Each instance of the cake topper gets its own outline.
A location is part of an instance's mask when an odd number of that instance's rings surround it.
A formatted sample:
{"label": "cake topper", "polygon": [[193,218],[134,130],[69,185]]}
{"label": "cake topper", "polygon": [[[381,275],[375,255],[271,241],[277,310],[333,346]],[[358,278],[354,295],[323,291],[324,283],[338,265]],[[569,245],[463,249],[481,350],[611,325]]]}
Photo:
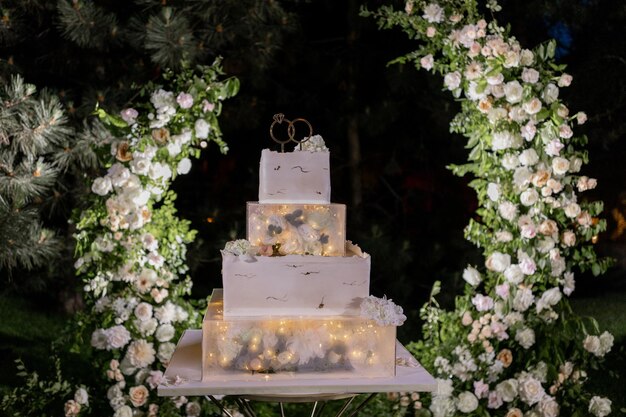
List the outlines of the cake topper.
{"label": "cake topper", "polygon": [[[309,140],[313,133],[312,126],[306,119],[300,118],[295,119],[291,121],[285,118],[284,114],[278,113],[273,116],[273,121],[269,129],[270,135],[273,140],[281,145],[281,152],[285,153],[284,152],[284,145],[290,142],[294,142],[299,145]],[[288,140],[283,140],[277,139],[274,135],[273,131],[275,124],[281,124],[285,121],[288,125],[287,131],[288,135]],[[295,122],[304,122],[308,127],[309,131],[309,135],[303,139],[299,140],[295,139]]]}

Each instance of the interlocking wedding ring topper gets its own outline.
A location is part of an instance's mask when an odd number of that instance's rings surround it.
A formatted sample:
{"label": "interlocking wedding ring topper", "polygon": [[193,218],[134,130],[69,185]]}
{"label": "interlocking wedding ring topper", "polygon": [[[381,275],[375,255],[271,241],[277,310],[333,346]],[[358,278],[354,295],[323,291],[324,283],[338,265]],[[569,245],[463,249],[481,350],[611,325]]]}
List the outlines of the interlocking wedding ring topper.
{"label": "interlocking wedding ring topper", "polygon": [[[273,116],[273,121],[270,127],[269,132],[272,140],[280,144],[281,146],[281,152],[284,153],[284,145],[290,142],[293,142],[301,146],[301,144],[309,140],[313,134],[312,126],[308,121],[302,118],[298,118],[291,121],[285,118],[284,114],[280,113]],[[307,125],[309,130],[308,136],[300,140],[295,139],[296,130],[295,125],[297,122],[301,122]],[[274,134],[274,128],[276,124],[282,124],[283,122],[287,123],[287,134],[288,138],[285,140],[281,140],[277,138]]]}

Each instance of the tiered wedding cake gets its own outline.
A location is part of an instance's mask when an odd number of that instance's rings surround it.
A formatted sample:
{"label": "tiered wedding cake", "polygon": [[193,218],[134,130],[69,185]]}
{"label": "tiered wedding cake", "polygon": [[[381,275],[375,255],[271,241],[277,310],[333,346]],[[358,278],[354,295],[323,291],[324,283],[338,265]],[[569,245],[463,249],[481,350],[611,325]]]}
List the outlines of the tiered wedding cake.
{"label": "tiered wedding cake", "polygon": [[[300,377],[308,378],[336,376],[340,378],[359,376],[393,376],[395,372],[395,343],[396,326],[401,325],[405,318],[401,309],[389,300],[369,296],[370,270],[370,256],[345,239],[346,205],[330,203],[329,153],[321,136],[309,136],[292,152],[281,153],[263,149],[260,165],[259,202],[249,202],[247,208],[247,239],[229,242],[223,252],[223,290],[214,290],[203,324],[203,380],[214,374],[253,373],[296,373]],[[276,140],[272,130],[277,123],[287,122],[290,140],[294,142],[294,123],[303,119],[290,122],[277,115],[270,131],[273,138],[283,146],[286,142]]]}

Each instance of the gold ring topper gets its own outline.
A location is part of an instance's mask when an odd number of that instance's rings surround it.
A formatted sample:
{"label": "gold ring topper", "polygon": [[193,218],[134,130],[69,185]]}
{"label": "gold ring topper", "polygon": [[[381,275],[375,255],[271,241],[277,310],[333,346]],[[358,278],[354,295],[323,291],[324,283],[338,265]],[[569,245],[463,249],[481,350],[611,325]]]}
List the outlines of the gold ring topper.
{"label": "gold ring topper", "polygon": [[[307,141],[312,137],[313,133],[312,126],[306,119],[300,118],[295,119],[291,121],[285,118],[284,114],[278,113],[273,116],[273,121],[270,127],[269,132],[272,139],[274,141],[281,145],[281,152],[284,153],[284,145],[290,142],[293,142],[301,146],[301,144]],[[275,137],[273,130],[276,124],[281,124],[285,121],[288,125],[287,129],[288,139],[286,140],[281,140]],[[305,123],[308,127],[309,131],[309,135],[301,140],[295,139],[295,123],[300,122]]]}

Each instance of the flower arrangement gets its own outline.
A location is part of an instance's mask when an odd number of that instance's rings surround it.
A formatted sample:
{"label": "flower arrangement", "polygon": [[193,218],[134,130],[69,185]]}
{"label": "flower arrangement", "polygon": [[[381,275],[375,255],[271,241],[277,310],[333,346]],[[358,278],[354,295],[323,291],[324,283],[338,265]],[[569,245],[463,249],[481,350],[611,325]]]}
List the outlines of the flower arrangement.
{"label": "flower arrangement", "polygon": [[[514,417],[529,416],[585,415],[606,416],[610,411],[610,400],[592,395],[585,390],[586,369],[596,365],[611,348],[614,339],[608,332],[601,335],[594,320],[581,319],[571,311],[567,298],[575,289],[574,269],[600,274],[610,266],[611,260],[597,258],[592,245],[595,236],[605,229],[605,222],[597,217],[602,209],[602,202],[586,202],[579,194],[596,186],[596,180],[580,174],[581,166],[587,162],[586,136],[574,134],[574,126],[582,124],[588,119],[584,112],[573,113],[559,98],[560,89],[570,86],[573,77],[564,72],[565,67],[554,62],[555,42],[551,41],[528,50],[496,22],[482,19],[475,1],[435,1],[407,0],[404,11],[395,11],[389,6],[362,14],[376,17],[381,28],[401,27],[410,38],[421,41],[418,50],[396,60],[400,63],[413,62],[416,66],[443,75],[443,85],[461,104],[462,111],[451,122],[451,130],[468,137],[469,163],[450,167],[456,175],[474,174],[476,178],[469,184],[477,191],[480,220],[470,220],[465,236],[484,251],[485,267],[468,266],[462,274],[467,283],[465,294],[456,298],[456,310],[446,311],[439,307],[434,297],[441,289],[437,282],[428,302],[421,311],[424,321],[424,339],[411,345],[413,352],[440,380],[440,390],[430,397],[422,396],[414,405],[416,415],[448,416],[470,414]],[[486,5],[494,12],[501,7],[493,0]]]}
{"label": "flower arrangement", "polygon": [[[144,103],[122,110],[118,117],[98,108],[97,113],[115,138],[108,142],[104,162],[107,172],[94,180],[91,189],[93,193],[89,208],[81,212],[76,221],[76,270],[83,280],[86,298],[91,311],[81,320],[82,330],[89,335],[90,345],[95,349],[94,366],[106,382],[104,391],[92,394],[91,402],[108,403],[116,417],[139,415],[155,416],[160,413],[198,415],[201,406],[182,397],[173,400],[158,398],[155,390],[175,348],[174,343],[186,328],[199,325],[199,310],[183,297],[190,293],[191,281],[186,276],[186,245],[193,240],[195,232],[190,230],[188,222],[177,218],[174,206],[175,194],[169,188],[176,176],[188,173],[191,167],[191,158],[198,157],[201,149],[214,141],[223,153],[229,149],[222,140],[217,120],[222,108],[221,101],[236,94],[239,82],[234,78],[219,80],[222,73],[219,61],[208,67],[188,68],[177,74],[165,72],[163,86],[148,85],[141,92],[150,98]],[[82,391],[64,407],[66,416],[77,416],[86,400]]]}

